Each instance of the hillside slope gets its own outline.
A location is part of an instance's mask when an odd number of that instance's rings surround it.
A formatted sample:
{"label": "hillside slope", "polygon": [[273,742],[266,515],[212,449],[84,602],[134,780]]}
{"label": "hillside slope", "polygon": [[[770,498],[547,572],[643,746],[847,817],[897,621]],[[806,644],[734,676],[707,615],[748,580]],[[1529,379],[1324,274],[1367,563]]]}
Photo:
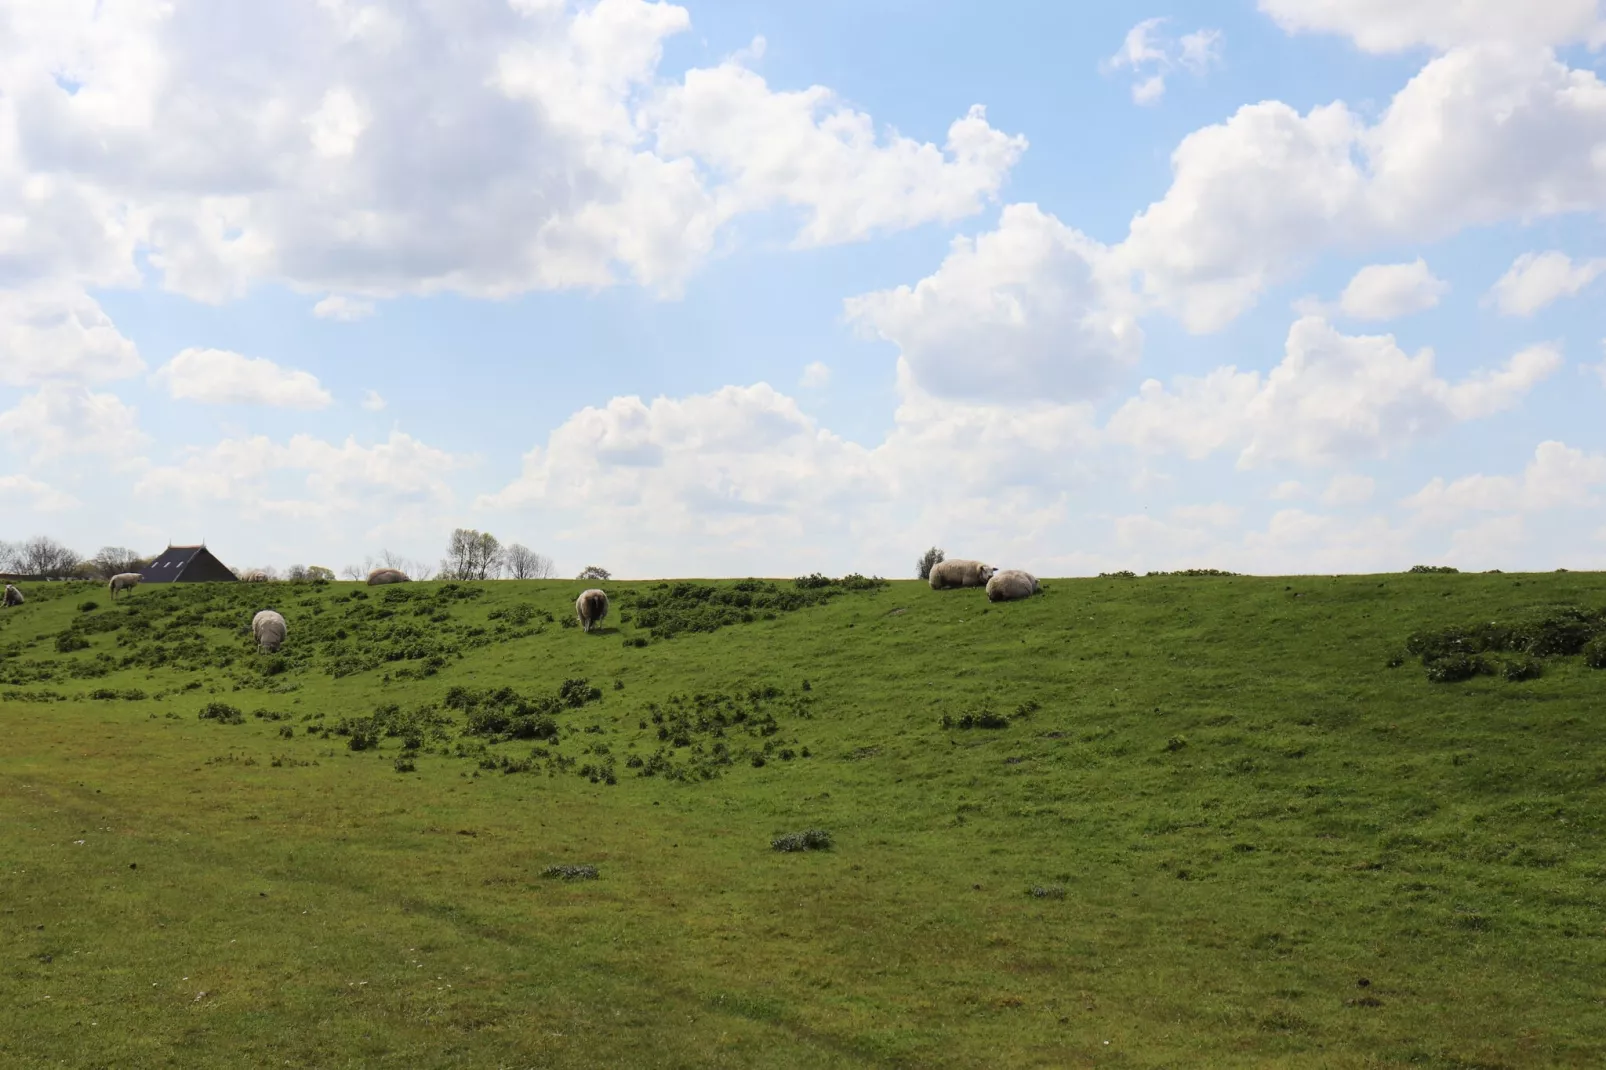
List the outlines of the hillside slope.
{"label": "hillside slope", "polygon": [[[578,582],[144,587],[114,604],[90,585],[33,585],[26,606],[0,612],[0,1056],[6,1065],[134,1066],[1597,1066],[1606,1063],[1606,742],[1606,674],[1562,648],[1483,655],[1490,674],[1437,683],[1406,647],[1413,634],[1498,621],[1591,621],[1606,604],[1606,575],[1055,579],[1032,601],[990,606],[979,591],[931,592],[924,584],[609,583],[614,610],[597,634],[567,626]],[[251,613],[268,605],[286,614],[291,634],[279,656],[256,653],[247,634]],[[831,833],[831,850],[776,852],[771,839],[812,828]]]}

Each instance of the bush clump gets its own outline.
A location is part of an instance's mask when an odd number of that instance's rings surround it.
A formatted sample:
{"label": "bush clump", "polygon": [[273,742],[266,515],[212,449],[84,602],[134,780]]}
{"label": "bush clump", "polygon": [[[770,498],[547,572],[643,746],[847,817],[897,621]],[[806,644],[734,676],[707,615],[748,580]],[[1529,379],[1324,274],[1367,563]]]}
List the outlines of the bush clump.
{"label": "bush clump", "polygon": [[[1577,607],[1567,607],[1509,621],[1485,621],[1458,627],[1415,632],[1406,640],[1406,651],[1419,658],[1427,670],[1428,678],[1437,682],[1455,682],[1493,671],[1485,655],[1513,654],[1526,656],[1497,669],[1508,679],[1532,679],[1540,671],[1533,659],[1584,655],[1588,663],[1593,649],[1600,660],[1606,663],[1606,610],[1587,611]],[[1509,672],[1532,672],[1532,675],[1512,677]],[[1516,664],[1527,668],[1508,668]]]}
{"label": "bush clump", "polygon": [[1113,572],[1103,572],[1099,573],[1099,578],[1108,578],[1131,579],[1136,578],[1135,572],[1128,570],[1120,570]]}
{"label": "bush clump", "polygon": [[1606,669],[1606,635],[1593,640],[1585,646],[1582,652],[1587,666],[1597,669]]}
{"label": "bush clump", "polygon": [[1451,566],[1444,566],[1424,565],[1418,564],[1411,567],[1408,572],[1412,574],[1458,574],[1460,570]]}
{"label": "bush clump", "polygon": [[1522,682],[1539,678],[1543,672],[1543,666],[1539,660],[1532,658],[1508,659],[1501,665],[1500,675],[1509,682]]}
{"label": "bush clump", "polygon": [[771,840],[772,849],[781,852],[793,852],[819,850],[830,850],[833,846],[833,838],[827,830],[812,828],[798,832],[784,834]]}
{"label": "bush clump", "polygon": [[1190,568],[1181,570],[1169,571],[1150,571],[1145,574],[1149,577],[1234,577],[1240,575],[1234,572],[1212,568]]}
{"label": "bush clump", "polygon": [[64,631],[56,636],[54,645],[56,650],[61,653],[69,653],[89,648],[90,644],[87,638],[82,635],[72,631]]}
{"label": "bush clump", "polygon": [[245,716],[241,710],[226,703],[214,701],[209,703],[198,712],[198,720],[213,720],[221,724],[239,725],[245,723]]}
{"label": "bush clump", "polygon": [[90,612],[99,609],[98,602],[91,600],[86,600],[78,605],[77,609],[81,612]]}
{"label": "bush clump", "polygon": [[1028,895],[1034,898],[1043,899],[1065,899],[1067,890],[1061,885],[1035,885],[1028,889]]}
{"label": "bush clump", "polygon": [[575,880],[593,880],[598,879],[599,873],[596,866],[587,864],[556,864],[545,867],[541,872],[541,876],[548,879]]}
{"label": "bush clump", "polygon": [[[957,718],[945,714],[941,720],[942,728],[947,729],[1003,729],[1009,726],[1010,718],[984,707],[977,710],[967,711]],[[1024,705],[1020,709],[1025,710]]]}

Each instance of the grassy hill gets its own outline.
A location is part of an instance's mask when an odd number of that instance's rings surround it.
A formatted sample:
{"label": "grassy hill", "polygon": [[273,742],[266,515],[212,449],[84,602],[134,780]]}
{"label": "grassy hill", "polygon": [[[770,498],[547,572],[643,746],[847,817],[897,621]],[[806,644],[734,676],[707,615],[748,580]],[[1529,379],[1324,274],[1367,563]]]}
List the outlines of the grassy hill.
{"label": "grassy hill", "polygon": [[[0,1064],[22,1066],[663,1066],[1592,1067],[1606,1064],[1606,675],[1576,650],[1603,627],[1606,575],[1566,574],[1290,578],[1176,577],[1049,581],[1031,602],[989,606],[979,591],[932,592],[922,584],[614,583],[607,627],[590,635],[568,626],[578,582],[147,587],[112,605],[97,586],[33,584],[26,605],[0,613]],[[247,623],[265,605],[285,613],[291,634],[279,656],[255,652]],[[813,829],[829,833],[830,849],[776,851],[771,840]]]}

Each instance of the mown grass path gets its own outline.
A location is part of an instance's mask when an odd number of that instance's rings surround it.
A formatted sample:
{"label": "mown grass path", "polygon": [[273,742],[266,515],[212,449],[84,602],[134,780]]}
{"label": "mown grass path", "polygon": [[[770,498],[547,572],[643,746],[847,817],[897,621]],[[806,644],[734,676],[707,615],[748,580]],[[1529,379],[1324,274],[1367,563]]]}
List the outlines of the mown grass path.
{"label": "mown grass path", "polygon": [[[934,592],[911,581],[831,597],[663,640],[637,627],[634,600],[667,594],[650,582],[609,584],[616,608],[598,635],[562,626],[581,583],[415,584],[391,601],[350,584],[145,588],[113,607],[92,587],[39,586],[0,622],[0,1064],[8,1066],[675,1066],[1592,1067],[1606,1065],[1606,677],[1576,657],[1547,658],[1539,680],[1432,683],[1414,660],[1389,669],[1411,632],[1568,606],[1606,607],[1606,575],[1057,579],[1029,603],[989,606],[979,591]],[[511,689],[535,703],[582,678],[603,697],[553,712],[558,738],[476,735],[449,691]],[[255,654],[245,630],[253,610],[270,604],[291,622],[281,659]],[[780,854],[771,837],[816,826],[834,834],[833,850]],[[594,864],[598,880],[544,878],[555,864]],[[198,718],[212,701],[238,708],[243,724]],[[376,748],[350,749],[364,723],[379,735]]]}

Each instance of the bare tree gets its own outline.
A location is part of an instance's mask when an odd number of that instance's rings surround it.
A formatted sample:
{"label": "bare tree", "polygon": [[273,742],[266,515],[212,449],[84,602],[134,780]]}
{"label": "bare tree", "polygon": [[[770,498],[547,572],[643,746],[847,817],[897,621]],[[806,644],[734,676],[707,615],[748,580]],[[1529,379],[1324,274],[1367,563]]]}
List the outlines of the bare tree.
{"label": "bare tree", "polygon": [[363,580],[367,574],[367,570],[355,564],[349,564],[341,571],[341,576],[349,580]]}
{"label": "bare tree", "polygon": [[577,578],[581,580],[600,580],[605,581],[611,579],[611,573],[605,569],[597,566],[587,565],[580,573]]}
{"label": "bare tree", "polygon": [[46,536],[37,536],[21,544],[18,555],[17,571],[25,574],[43,576],[65,576],[71,573],[81,560],[78,554],[62,544]]}
{"label": "bare tree", "polygon": [[449,543],[447,557],[442,560],[440,570],[442,578],[457,580],[482,580],[496,578],[502,570],[503,556],[501,545],[491,533],[459,528],[453,531]]}
{"label": "bare tree", "polygon": [[0,540],[0,572],[7,573],[15,573],[19,567],[20,545],[4,540]]}
{"label": "bare tree", "polygon": [[136,572],[143,568],[151,559],[140,555],[127,547],[104,546],[86,562],[90,567],[97,578],[109,580],[112,576],[123,573]]}
{"label": "bare tree", "polygon": [[519,580],[532,579],[552,579],[555,575],[555,564],[551,558],[536,552],[520,544],[515,543],[507,546],[504,552],[504,566],[510,578]]}
{"label": "bare tree", "polygon": [[284,578],[290,582],[305,582],[308,578],[308,572],[306,566],[301,564],[293,564],[285,571]]}
{"label": "bare tree", "polygon": [[411,579],[420,581],[429,579],[434,573],[434,568],[421,559],[415,561],[385,548],[381,553],[377,563],[373,557],[365,557],[364,577],[376,567],[395,569],[404,573]]}
{"label": "bare tree", "polygon": [[917,562],[917,577],[922,580],[929,580],[932,568],[945,559],[945,551],[940,548],[933,546],[926,551]]}

